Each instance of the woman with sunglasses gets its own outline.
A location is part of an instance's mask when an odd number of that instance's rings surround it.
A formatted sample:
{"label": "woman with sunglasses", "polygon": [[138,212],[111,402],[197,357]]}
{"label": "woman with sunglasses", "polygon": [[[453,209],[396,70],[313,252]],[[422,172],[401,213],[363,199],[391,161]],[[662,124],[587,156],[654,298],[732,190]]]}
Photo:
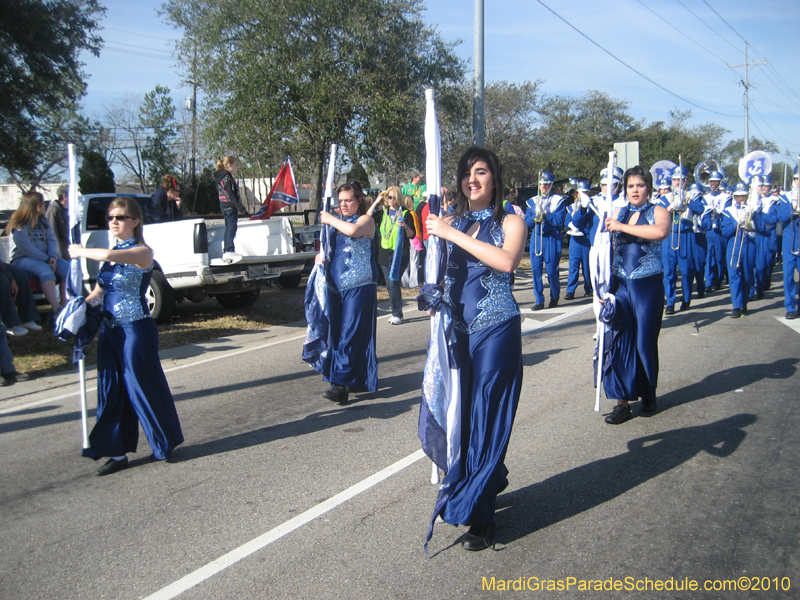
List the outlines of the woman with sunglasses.
{"label": "woman with sunglasses", "polygon": [[[401,291],[401,276],[409,265],[411,240],[418,234],[411,213],[401,206],[402,198],[399,187],[393,186],[379,195],[367,211],[367,215],[374,217],[378,244],[377,263],[383,273],[389,294],[392,314],[388,322],[394,325],[403,324],[403,307]],[[383,205],[383,210],[376,212],[378,205]]]}
{"label": "woman with sunglasses", "polygon": [[80,245],[70,245],[69,250],[71,258],[85,258],[102,262],[95,288],[85,299],[88,305],[103,307],[103,322],[99,334],[97,354],[98,399],[95,425],[89,437],[90,447],[82,454],[95,460],[105,456],[110,458],[96,473],[102,477],[128,467],[127,454],[137,450],[139,422],[143,428],[156,460],[166,460],[184,439],[172,396],[158,356],[158,332],[156,324],[150,316],[145,297],[153,270],[153,253],[143,240],[142,210],[133,198],[117,198],[110,205],[107,216],[110,230],[118,242],[112,249],[86,248]]}
{"label": "woman with sunglasses", "polygon": [[[322,211],[319,220],[332,228],[330,257],[327,267],[330,334],[329,339],[330,345],[323,367],[324,380],[332,386],[322,394],[327,399],[343,403],[347,402],[350,390],[375,392],[377,388],[376,330],[377,302],[376,292],[377,270],[374,259],[372,243],[375,228],[373,219],[365,214],[365,202],[362,187],[357,181],[340,186],[337,191],[341,217]],[[323,257],[319,254],[316,261],[321,261]]]}
{"label": "woman with sunglasses", "polygon": [[[69,263],[62,258],[53,229],[45,217],[46,208],[42,194],[37,191],[24,194],[18,210],[14,212],[9,221],[6,230],[12,241],[11,264],[23,270],[40,281],[44,295],[52,309],[50,314],[52,320],[66,303],[65,281],[69,271]],[[61,284],[60,295],[56,288],[57,279]]]}

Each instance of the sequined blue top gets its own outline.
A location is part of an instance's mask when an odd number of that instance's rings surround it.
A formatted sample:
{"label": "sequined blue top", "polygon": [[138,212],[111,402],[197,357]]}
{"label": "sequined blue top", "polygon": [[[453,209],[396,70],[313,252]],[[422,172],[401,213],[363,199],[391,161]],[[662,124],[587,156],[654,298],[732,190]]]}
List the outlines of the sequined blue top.
{"label": "sequined blue top", "polygon": [[[624,279],[639,279],[662,273],[663,269],[661,257],[662,245],[661,241],[648,240],[618,231],[614,232],[613,245],[614,249],[613,268],[614,274]],[[641,213],[635,225],[655,225],[655,205],[648,201],[640,207],[628,204],[620,209],[617,220],[623,223],[627,223],[635,212]]]}
{"label": "sequined blue top", "polygon": [[[363,237],[351,237],[333,229],[331,240],[331,257],[328,271],[331,282],[339,292],[367,285],[375,285],[377,281],[377,267],[374,259],[372,238]],[[355,223],[359,215],[341,219],[349,223]]]}
{"label": "sequined blue top", "polygon": [[[445,287],[443,300],[451,307],[456,329],[465,333],[473,333],[505,321],[519,314],[519,309],[511,291],[511,275],[489,267],[472,255],[449,241],[447,269],[445,275]],[[504,242],[502,223],[493,220],[493,210],[490,208],[454,218],[451,225],[460,231],[465,232],[476,222],[480,223],[476,239],[501,248]]]}
{"label": "sequined blue top", "polygon": [[[153,267],[143,270],[132,264],[128,264],[104,262],[101,266],[97,281],[101,288],[105,293],[103,300],[103,319],[105,324],[113,327],[123,325],[146,318],[150,318],[145,295],[151,279]],[[134,237],[117,244],[114,249],[126,249],[138,245]]]}

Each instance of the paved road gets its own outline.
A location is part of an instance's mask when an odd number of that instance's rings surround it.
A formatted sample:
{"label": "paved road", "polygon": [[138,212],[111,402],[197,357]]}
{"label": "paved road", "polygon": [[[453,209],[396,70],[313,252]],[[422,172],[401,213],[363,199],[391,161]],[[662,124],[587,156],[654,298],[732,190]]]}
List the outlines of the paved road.
{"label": "paved road", "polygon": [[[800,330],[784,322],[780,290],[773,288],[743,319],[731,320],[728,296],[718,291],[664,322],[660,343],[659,414],[635,419],[615,428],[602,423],[611,403],[595,414],[591,372],[593,317],[584,299],[532,314],[530,280],[522,279],[515,292],[525,313],[523,394],[507,459],[511,484],[499,500],[496,549],[467,554],[456,542],[465,529],[437,524],[427,559],[421,547],[436,492],[416,436],[420,385],[429,321],[407,303],[405,325],[389,326],[383,309],[378,328],[380,391],[356,395],[347,407],[321,399],[322,379],[299,360],[304,326],[282,327],[161,353],[187,439],[172,464],[153,463],[144,437],[128,471],[102,478],[93,476],[97,464],[81,457],[75,376],[50,377],[0,390],[0,476],[0,598],[239,598],[785,598],[799,597],[800,417],[799,397]],[[657,579],[676,589],[697,582],[699,591],[579,591],[578,586],[654,586]],[[701,591],[707,579],[767,586],[770,591]],[[535,591],[541,579],[570,590]]]}

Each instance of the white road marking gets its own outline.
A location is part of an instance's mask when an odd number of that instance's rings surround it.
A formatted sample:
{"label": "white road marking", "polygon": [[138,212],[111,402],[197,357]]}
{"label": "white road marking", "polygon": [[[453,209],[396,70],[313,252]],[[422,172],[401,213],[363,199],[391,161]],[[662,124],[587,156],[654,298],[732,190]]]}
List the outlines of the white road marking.
{"label": "white road marking", "polygon": [[800,319],[796,319],[788,320],[784,317],[775,316],[774,318],[778,321],[782,323],[791,329],[792,329],[798,333],[800,333]]}
{"label": "white road marking", "polygon": [[344,503],[425,457],[424,453],[421,449],[387,467],[314,507],[233,550],[149,596],[144,600],[170,600],[213,576],[304,525]]}
{"label": "white road marking", "polygon": [[[592,304],[578,306],[564,311],[557,309],[546,309],[536,312],[540,314],[548,314],[544,311],[558,312],[557,316],[551,318],[546,321],[538,321],[534,319],[523,319],[522,326],[522,335],[524,336],[548,327],[550,327],[576,316],[592,310]],[[531,313],[530,308],[520,312],[525,313]]]}

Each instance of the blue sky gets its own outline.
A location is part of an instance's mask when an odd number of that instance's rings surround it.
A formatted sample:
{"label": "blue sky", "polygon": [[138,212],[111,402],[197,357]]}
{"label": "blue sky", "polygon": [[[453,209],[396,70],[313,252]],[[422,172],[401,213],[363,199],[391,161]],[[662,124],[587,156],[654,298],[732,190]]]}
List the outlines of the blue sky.
{"label": "blue sky", "polygon": [[[750,69],[750,135],[774,141],[784,154],[788,149],[795,163],[800,152],[800,19],[797,0],[614,0],[600,3],[593,0],[485,1],[485,79],[517,82],[543,80],[541,91],[547,94],[578,95],[595,88],[628,103],[631,114],[649,122],[668,119],[670,109],[692,110],[694,124],[716,122],[729,130],[729,139],[744,137],[743,86],[744,68],[725,68],[745,63],[744,40],[750,43],[749,62],[770,62]],[[86,56],[86,72],[90,74],[85,110],[101,117],[103,105],[120,99],[126,93],[141,96],[159,84],[170,86],[178,103],[191,91],[180,87],[174,59],[169,59],[170,41],[180,35],[156,13],[161,0],[140,0],[136,3],[108,0],[102,36],[107,41],[99,59]],[[428,0],[424,19],[447,40],[463,40],[457,51],[466,60],[473,54],[474,0]],[[637,74],[607,54],[575,30],[579,31],[642,74]],[[549,6],[576,29],[574,30],[545,7]],[[668,90],[671,94],[646,80],[645,76]]]}

